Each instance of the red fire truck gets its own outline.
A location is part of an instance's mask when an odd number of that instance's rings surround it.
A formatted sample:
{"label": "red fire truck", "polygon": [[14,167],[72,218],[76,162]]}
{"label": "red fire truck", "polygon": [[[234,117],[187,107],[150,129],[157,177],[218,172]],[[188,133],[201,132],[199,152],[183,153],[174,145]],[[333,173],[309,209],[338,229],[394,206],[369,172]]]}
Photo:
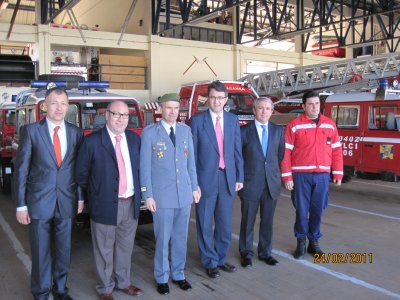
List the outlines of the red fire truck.
{"label": "red fire truck", "polygon": [[5,102],[0,105],[0,145],[1,181],[1,188],[4,193],[11,193],[11,182],[12,170],[13,170],[11,161],[12,157],[12,141],[15,129],[15,102]]}
{"label": "red fire truck", "polygon": [[[254,119],[254,116],[252,110],[254,100],[259,96],[252,87],[247,83],[235,81],[221,81],[226,86],[228,93],[228,99],[224,109],[237,115],[241,125],[245,124]],[[188,122],[191,116],[199,113],[209,108],[206,104],[208,95],[207,93],[208,87],[211,81],[202,81],[180,85],[182,86],[177,90],[180,97],[180,107],[179,118],[181,122],[189,123]],[[158,121],[161,116],[159,108],[157,103],[146,103],[145,107],[147,112],[152,115],[149,122]]]}
{"label": "red fire truck", "polygon": [[[17,95],[16,112],[16,128],[13,143],[13,148],[18,149],[19,133],[21,127],[45,118],[47,112],[44,98],[47,87],[54,85],[67,88],[67,92],[69,97],[69,108],[65,120],[81,128],[86,135],[103,127],[106,123],[105,113],[109,103],[117,100],[126,102],[129,108],[130,114],[128,126],[128,130],[132,130],[140,135],[143,128],[143,114],[136,99],[129,97],[108,93],[103,89],[108,87],[108,82],[77,82],[57,81],[53,82],[43,81],[33,81],[31,86],[38,89],[30,89]],[[140,223],[146,223],[151,222],[151,215],[142,202],[141,211]]]}
{"label": "red fire truck", "polygon": [[365,92],[341,94],[335,94],[328,97],[325,103],[325,114],[330,117],[336,122],[342,143],[344,159],[345,171],[345,175],[352,175],[358,173],[362,175],[370,173],[380,175],[382,179],[387,180],[394,181],[398,179],[400,175],[400,90],[391,90],[383,88],[379,88],[376,92]]}

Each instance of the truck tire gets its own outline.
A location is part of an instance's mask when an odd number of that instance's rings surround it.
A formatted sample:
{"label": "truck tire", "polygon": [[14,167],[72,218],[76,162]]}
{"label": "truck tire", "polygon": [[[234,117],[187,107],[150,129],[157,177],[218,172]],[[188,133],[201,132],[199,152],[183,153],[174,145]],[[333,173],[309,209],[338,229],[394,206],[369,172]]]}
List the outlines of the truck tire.
{"label": "truck tire", "polygon": [[11,192],[11,175],[9,174],[4,174],[1,179],[1,188],[3,193],[6,194],[10,194]]}

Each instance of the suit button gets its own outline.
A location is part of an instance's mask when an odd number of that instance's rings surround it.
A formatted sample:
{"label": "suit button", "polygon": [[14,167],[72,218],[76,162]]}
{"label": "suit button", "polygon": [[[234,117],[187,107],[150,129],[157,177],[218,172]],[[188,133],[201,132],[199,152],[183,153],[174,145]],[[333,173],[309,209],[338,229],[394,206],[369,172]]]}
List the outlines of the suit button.
{"label": "suit button", "polygon": [[178,161],[178,158],[176,158],[176,161]]}
{"label": "suit button", "polygon": [[115,192],[118,192],[117,189],[114,189]]}
{"label": "suit button", "polygon": [[179,180],[177,180],[177,183],[179,183]]}
{"label": "suit button", "polygon": [[176,169],[177,174],[179,171],[179,169]]}

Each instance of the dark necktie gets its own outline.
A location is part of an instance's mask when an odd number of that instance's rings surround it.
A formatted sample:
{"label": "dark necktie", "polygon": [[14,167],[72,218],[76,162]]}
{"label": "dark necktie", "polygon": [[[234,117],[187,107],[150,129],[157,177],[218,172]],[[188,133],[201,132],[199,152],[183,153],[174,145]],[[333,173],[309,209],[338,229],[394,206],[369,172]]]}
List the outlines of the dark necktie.
{"label": "dark necktie", "polygon": [[175,148],[175,138],[174,129],[171,125],[170,129],[170,133],[169,136]]}

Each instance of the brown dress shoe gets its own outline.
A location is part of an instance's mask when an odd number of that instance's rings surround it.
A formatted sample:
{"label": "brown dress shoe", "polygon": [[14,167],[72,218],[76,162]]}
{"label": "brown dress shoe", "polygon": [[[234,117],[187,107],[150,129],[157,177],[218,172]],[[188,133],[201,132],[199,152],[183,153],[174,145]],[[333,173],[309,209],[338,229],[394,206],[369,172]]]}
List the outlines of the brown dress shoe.
{"label": "brown dress shoe", "polygon": [[143,295],[143,291],[142,290],[138,288],[133,285],[129,285],[129,286],[123,289],[119,289],[122,291],[126,294],[132,296],[139,296]]}
{"label": "brown dress shoe", "polygon": [[99,296],[99,300],[114,300],[112,293],[108,294],[100,294]]}

